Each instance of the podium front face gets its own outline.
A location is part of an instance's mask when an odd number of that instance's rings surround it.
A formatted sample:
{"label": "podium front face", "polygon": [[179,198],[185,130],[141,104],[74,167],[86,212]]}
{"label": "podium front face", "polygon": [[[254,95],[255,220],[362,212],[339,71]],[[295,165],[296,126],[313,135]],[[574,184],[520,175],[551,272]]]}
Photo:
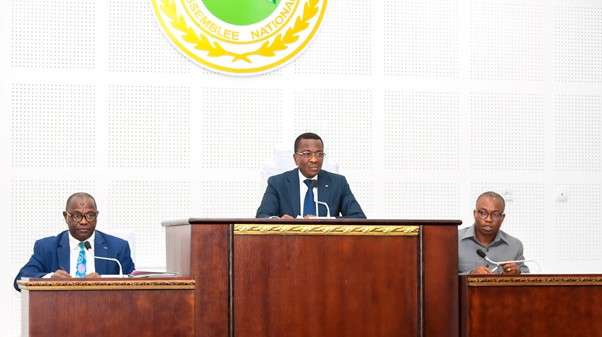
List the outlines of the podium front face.
{"label": "podium front face", "polygon": [[194,280],[187,278],[177,278],[155,279],[72,279],[65,281],[58,281],[50,279],[34,279],[19,281],[22,291],[22,336],[38,337],[55,336],[145,336],[149,337],[180,336],[194,336]]}
{"label": "podium front face", "polygon": [[[190,220],[186,223],[166,224],[168,269],[190,274],[196,281],[196,336],[235,337],[276,336],[410,336],[441,337],[458,335],[457,270],[457,222],[439,222],[427,227],[416,222],[355,220],[293,221],[251,219],[243,220]],[[190,261],[189,267],[179,261]]]}
{"label": "podium front face", "polygon": [[417,311],[421,289],[418,285],[418,242],[412,237],[346,235],[342,236],[292,235],[236,235],[234,239],[234,330],[237,336],[291,336],[290,332],[303,327],[303,336],[418,336],[418,318]]}

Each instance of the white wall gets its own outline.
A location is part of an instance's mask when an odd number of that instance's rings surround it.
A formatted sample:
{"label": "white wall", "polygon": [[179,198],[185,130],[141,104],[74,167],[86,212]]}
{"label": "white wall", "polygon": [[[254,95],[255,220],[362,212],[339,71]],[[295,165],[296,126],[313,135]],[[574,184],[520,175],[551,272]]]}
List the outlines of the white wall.
{"label": "white wall", "polygon": [[[401,1],[330,0],[321,29],[307,50],[290,65],[263,76],[241,78],[215,74],[192,64],[170,45],[154,21],[148,0],[70,1],[10,0],[1,13],[0,111],[1,163],[0,215],[4,263],[0,289],[6,311],[0,318],[1,336],[20,335],[20,295],[12,289],[12,279],[31,254],[34,240],[67,229],[61,215],[67,196],[81,190],[96,196],[100,212],[98,230],[125,229],[136,233],[136,263],[139,268],[165,268],[163,220],[190,217],[253,217],[263,192],[260,168],[270,160],[274,146],[292,143],[299,133],[312,130],[323,137],[328,155],[335,159],[369,218],[461,219],[469,226],[476,196],[484,190],[495,190],[508,196],[504,229],[524,240],[526,257],[539,261],[544,273],[602,273],[602,228],[595,217],[602,207],[602,0],[531,1]],[[568,195],[565,202],[555,200],[560,191]]]}

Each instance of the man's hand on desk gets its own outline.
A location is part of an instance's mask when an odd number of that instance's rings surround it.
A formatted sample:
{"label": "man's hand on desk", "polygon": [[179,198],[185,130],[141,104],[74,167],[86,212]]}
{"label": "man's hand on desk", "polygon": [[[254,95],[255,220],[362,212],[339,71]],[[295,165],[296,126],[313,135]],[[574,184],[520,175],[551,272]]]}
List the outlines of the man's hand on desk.
{"label": "man's hand on desk", "polygon": [[516,263],[510,263],[500,266],[504,269],[502,269],[503,274],[508,275],[517,275],[521,273],[520,269],[517,265]]}
{"label": "man's hand on desk", "polygon": [[[52,274],[51,278],[72,278],[72,276],[64,270],[60,269],[59,269]],[[85,278],[99,278],[102,276],[98,273],[94,272],[86,275]]]}
{"label": "man's hand on desk", "polygon": [[478,266],[478,267],[474,269],[469,273],[472,275],[477,275],[492,274],[493,272],[492,270],[484,266]]}
{"label": "man's hand on desk", "polygon": [[58,269],[52,274],[51,278],[70,278],[72,277],[69,273],[62,269]]}

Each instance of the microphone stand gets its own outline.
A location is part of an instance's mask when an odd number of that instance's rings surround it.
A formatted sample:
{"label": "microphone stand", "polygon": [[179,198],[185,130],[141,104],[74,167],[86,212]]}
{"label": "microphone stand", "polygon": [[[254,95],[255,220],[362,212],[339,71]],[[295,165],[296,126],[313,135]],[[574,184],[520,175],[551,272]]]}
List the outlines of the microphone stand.
{"label": "microphone stand", "polygon": [[537,266],[538,270],[537,273],[541,272],[541,268],[537,261],[533,260],[513,260],[497,262],[490,259],[483,250],[479,249],[477,249],[476,253],[485,260],[489,263],[490,263],[497,266],[491,271],[493,272],[499,268],[501,266],[505,264],[512,263],[523,263],[523,264],[527,262],[533,263]]}
{"label": "microphone stand", "polygon": [[[103,257],[95,256],[95,254],[91,251],[94,259],[98,259],[116,262],[118,264],[119,270],[119,276],[122,277],[123,277],[123,271],[122,266],[119,260],[114,258]],[[86,250],[90,250],[91,249],[91,245],[89,241],[85,241],[85,246]]]}
{"label": "microphone stand", "polygon": [[122,277],[123,277],[122,268],[122,266],[119,260],[112,258],[108,258],[104,257],[94,256],[95,259],[99,259],[116,262],[118,264],[119,268],[119,276]]}
{"label": "microphone stand", "polygon": [[312,189],[316,192],[314,193],[315,201],[314,199],[315,203],[316,212],[315,216],[318,217],[319,217],[319,212],[318,193],[318,184],[316,179],[312,179]]}

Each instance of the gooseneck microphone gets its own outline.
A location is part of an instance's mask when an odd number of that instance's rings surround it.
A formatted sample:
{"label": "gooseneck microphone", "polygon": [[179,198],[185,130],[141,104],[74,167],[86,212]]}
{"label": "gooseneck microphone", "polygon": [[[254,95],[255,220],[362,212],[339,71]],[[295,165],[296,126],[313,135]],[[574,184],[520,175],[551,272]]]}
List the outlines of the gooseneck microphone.
{"label": "gooseneck microphone", "polygon": [[[100,259],[105,260],[112,261],[117,263],[119,267],[119,276],[122,277],[123,277],[122,268],[122,266],[118,259],[112,258],[95,256],[93,253],[93,257],[96,259]],[[89,241],[85,241],[84,245],[85,245],[86,250],[90,250],[91,249],[91,245]]]}
{"label": "gooseneck microphone", "polygon": [[315,216],[318,217],[319,215],[319,209],[318,204],[319,206],[318,199],[318,184],[316,179],[312,179],[311,181],[312,183],[312,187],[314,198],[316,212]]}
{"label": "gooseneck microphone", "polygon": [[496,267],[492,269],[492,272],[494,272],[499,268],[499,264],[495,262],[490,259],[489,258],[483,250],[479,249],[477,249],[476,253],[481,257],[487,261],[489,263],[496,265]]}
{"label": "gooseneck microphone", "polygon": [[482,258],[486,260],[489,263],[499,266],[502,263],[495,262],[490,259],[483,250],[479,249],[477,249],[476,253]]}
{"label": "gooseneck microphone", "polygon": [[327,211],[327,215],[326,218],[331,218],[330,211],[328,204],[326,202],[322,202],[318,200],[318,185],[317,180],[312,180],[312,187],[314,190],[314,197],[316,205],[316,217],[319,217],[319,209],[318,205],[321,204],[325,206]]}
{"label": "gooseneck microphone", "polygon": [[530,262],[534,263],[537,267],[539,272],[541,268],[537,262],[533,260],[516,260],[502,261],[498,262],[491,260],[483,250],[477,248],[476,252],[477,254],[488,262],[496,266],[492,271],[492,272],[496,270],[499,266],[510,263],[521,263]]}

